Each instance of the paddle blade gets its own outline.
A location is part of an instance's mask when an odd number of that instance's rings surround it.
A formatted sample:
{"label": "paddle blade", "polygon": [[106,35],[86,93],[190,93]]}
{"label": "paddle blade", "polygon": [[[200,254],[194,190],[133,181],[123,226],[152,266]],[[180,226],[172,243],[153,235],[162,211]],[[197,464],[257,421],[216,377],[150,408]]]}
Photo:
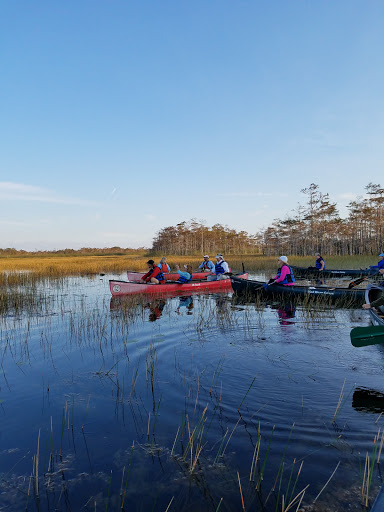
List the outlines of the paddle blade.
{"label": "paddle blade", "polygon": [[362,347],[377,344],[384,343],[384,326],[370,326],[366,327],[357,327],[351,330],[350,336],[352,345],[355,347]]}

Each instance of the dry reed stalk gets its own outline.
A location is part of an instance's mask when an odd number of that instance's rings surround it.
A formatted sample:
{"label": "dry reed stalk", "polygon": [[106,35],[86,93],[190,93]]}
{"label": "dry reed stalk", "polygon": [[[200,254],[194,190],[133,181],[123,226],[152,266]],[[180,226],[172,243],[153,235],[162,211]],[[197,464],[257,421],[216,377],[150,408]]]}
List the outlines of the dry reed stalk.
{"label": "dry reed stalk", "polygon": [[239,472],[237,472],[238,479],[239,485],[240,494],[241,498],[242,506],[243,511],[245,511],[245,506],[243,496],[241,485],[240,476],[239,477]]}
{"label": "dry reed stalk", "polygon": [[175,446],[178,436],[179,430],[180,430],[180,426],[179,426],[177,431],[173,445],[171,452],[171,456],[173,456],[173,453]]}
{"label": "dry reed stalk", "polygon": [[314,504],[320,496],[331,480],[336,472],[340,464],[340,460],[329,478],[326,483],[315,498],[313,502]]}
{"label": "dry reed stalk", "polygon": [[164,511],[167,512],[168,512],[171,505],[174,499],[174,496],[173,496],[170,501],[168,505],[166,510]]}
{"label": "dry reed stalk", "polygon": [[151,413],[149,412],[148,422],[147,433],[147,437],[149,437],[149,431],[150,419]]}
{"label": "dry reed stalk", "polygon": [[334,415],[332,421],[333,422],[334,422],[338,413],[340,406],[341,406],[344,395],[344,388],[346,380],[345,379],[340,393],[340,394],[339,398]]}
{"label": "dry reed stalk", "polygon": [[35,479],[36,485],[36,495],[38,498],[39,494],[39,480],[38,482],[39,476],[39,451],[40,437],[40,433],[41,429],[39,429],[38,438],[37,450],[36,459],[36,474],[35,472],[36,481]]}

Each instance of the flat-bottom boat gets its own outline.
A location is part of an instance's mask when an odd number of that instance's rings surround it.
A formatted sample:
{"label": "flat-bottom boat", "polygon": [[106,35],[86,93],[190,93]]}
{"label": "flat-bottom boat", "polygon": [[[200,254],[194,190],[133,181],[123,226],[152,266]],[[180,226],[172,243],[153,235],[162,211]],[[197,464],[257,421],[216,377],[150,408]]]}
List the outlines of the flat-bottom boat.
{"label": "flat-bottom boat", "polygon": [[[143,272],[139,272],[127,271],[127,275],[128,281],[139,281],[146,274]],[[209,274],[209,272],[193,272],[192,276],[192,280],[201,280],[206,279]],[[179,274],[177,273],[167,273],[163,275],[166,279],[167,280],[175,280],[175,281],[179,279]]]}
{"label": "flat-bottom boat", "polygon": [[[355,304],[363,305],[365,293],[365,289],[338,287],[310,286],[296,285],[286,286],[277,284],[269,285],[265,282],[254,280],[241,280],[234,276],[230,278],[233,290],[238,294],[248,297],[253,297],[257,295],[283,300],[286,299],[290,301],[298,299],[314,298],[333,303],[337,302],[344,306]],[[382,291],[376,290],[375,297],[377,298]]]}
{"label": "flat-bottom boat", "polygon": [[295,277],[299,278],[332,278],[355,277],[361,277],[374,276],[378,274],[378,267],[369,267],[365,269],[325,269],[321,271],[314,267],[310,267],[306,268],[302,267],[291,266]]}
{"label": "flat-bottom boat", "polygon": [[[192,292],[213,292],[221,290],[226,290],[231,291],[231,280],[228,276],[228,279],[224,279],[213,281],[201,280],[195,281],[191,281],[187,283],[179,283],[174,281],[163,284],[159,284],[141,283],[132,281],[126,282],[127,281],[110,280],[109,282],[111,294],[114,296],[133,294],[149,294],[154,295],[172,293],[172,294],[181,295]],[[248,279],[248,273],[237,274],[238,280],[244,280]]]}

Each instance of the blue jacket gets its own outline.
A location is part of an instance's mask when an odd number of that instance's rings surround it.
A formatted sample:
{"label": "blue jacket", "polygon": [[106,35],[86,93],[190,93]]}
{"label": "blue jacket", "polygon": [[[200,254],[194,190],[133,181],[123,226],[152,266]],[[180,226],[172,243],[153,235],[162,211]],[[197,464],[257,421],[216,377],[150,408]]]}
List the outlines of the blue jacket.
{"label": "blue jacket", "polygon": [[316,268],[319,269],[321,268],[321,263],[323,260],[324,264],[324,268],[325,270],[326,266],[323,258],[321,256],[320,258],[316,259]]}
{"label": "blue jacket", "polygon": [[179,276],[178,282],[182,283],[186,283],[190,281],[191,281],[192,277],[190,273],[186,272],[183,272],[179,270],[177,271],[180,277]]}

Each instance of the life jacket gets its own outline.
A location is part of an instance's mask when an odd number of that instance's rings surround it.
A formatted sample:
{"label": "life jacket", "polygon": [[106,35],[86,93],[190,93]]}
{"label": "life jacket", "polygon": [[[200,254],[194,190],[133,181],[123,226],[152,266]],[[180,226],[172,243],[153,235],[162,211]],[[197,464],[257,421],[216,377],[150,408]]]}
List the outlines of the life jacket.
{"label": "life jacket", "polygon": [[159,269],[159,273],[155,276],[154,276],[159,282],[164,281],[165,281],[165,278],[161,268],[162,267],[156,266],[154,268],[150,270],[150,276],[152,275],[156,267],[157,268]]}
{"label": "life jacket", "polygon": [[203,265],[202,267],[203,271],[205,269],[210,269],[210,266],[209,268],[208,263],[210,263],[209,259],[208,261],[206,261],[204,260],[202,264]]}
{"label": "life jacket", "polygon": [[[317,259],[316,262],[316,269],[321,269],[321,264],[322,260],[324,262],[323,258],[321,257]],[[324,264],[324,270],[326,267],[325,262]]]}
{"label": "life jacket", "polygon": [[381,259],[378,263],[377,267],[379,268],[377,269],[383,269],[384,267],[384,259]]}
{"label": "life jacket", "polygon": [[168,273],[170,272],[170,268],[168,264],[166,262],[164,265],[164,271],[163,268],[163,264],[159,263],[158,266],[161,270],[164,273]]}
{"label": "life jacket", "polygon": [[223,260],[218,263],[215,264],[215,271],[216,275],[224,274],[225,272],[224,267],[223,269],[222,265],[224,262],[224,260]]}
{"label": "life jacket", "polygon": [[190,276],[188,280],[185,276],[180,275],[178,281],[178,282],[183,283],[187,283],[191,281],[192,279],[192,275],[188,273],[189,277]]}
{"label": "life jacket", "polygon": [[[291,273],[286,275],[284,280],[276,284],[282,285],[286,285],[290,283],[294,283],[295,281],[295,280],[292,269],[289,265],[287,265],[283,264],[288,267]],[[281,274],[282,267],[277,270],[277,278],[280,278]]]}

